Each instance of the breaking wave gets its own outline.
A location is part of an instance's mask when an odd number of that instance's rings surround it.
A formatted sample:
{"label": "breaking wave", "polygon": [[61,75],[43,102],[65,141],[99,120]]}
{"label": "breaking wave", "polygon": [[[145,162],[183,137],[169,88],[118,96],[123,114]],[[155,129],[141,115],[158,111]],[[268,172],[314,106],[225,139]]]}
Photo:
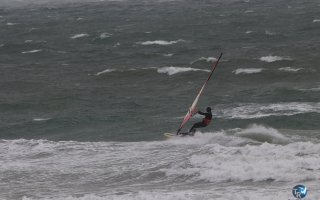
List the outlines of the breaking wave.
{"label": "breaking wave", "polygon": [[217,108],[219,113],[221,113],[221,117],[235,119],[247,119],[260,118],[272,116],[289,116],[298,114],[314,112],[316,113],[320,113],[320,103],[306,102],[289,102],[285,103],[263,104],[249,103],[251,104],[243,104],[236,107],[221,109]]}
{"label": "breaking wave", "polygon": [[[160,67],[156,68],[156,67],[143,68],[139,68],[121,69],[106,69],[102,71],[98,72],[93,75],[98,76],[99,76],[106,73],[117,72],[135,71],[138,70],[156,70],[158,73],[163,74],[173,75],[179,73],[194,71],[196,71],[211,72],[208,70],[200,69],[196,68],[186,67],[179,67],[170,66],[166,67]],[[90,73],[89,75],[91,75]]]}
{"label": "breaking wave", "polygon": [[85,37],[89,37],[89,34],[83,33],[79,34],[76,34],[70,37],[72,39],[76,39]]}
{"label": "breaking wave", "polygon": [[283,67],[278,69],[281,71],[292,72],[297,72],[303,69],[304,68],[297,68],[287,67]]}
{"label": "breaking wave", "polygon": [[265,34],[268,35],[272,36],[277,34],[268,30],[265,30]]}
{"label": "breaking wave", "polygon": [[320,85],[319,87],[307,88],[302,88],[296,90],[303,91],[320,91]]}
{"label": "breaking wave", "polygon": [[105,69],[105,70],[98,72],[95,74],[93,75],[99,76],[103,74],[113,72],[118,70],[114,69]]}
{"label": "breaking wave", "polygon": [[14,26],[19,24],[20,23],[15,23],[9,22],[5,24],[8,26]]}
{"label": "breaking wave", "polygon": [[103,33],[101,33],[99,37],[101,38],[99,39],[103,39],[108,38],[112,36],[112,34],[105,32]]}
{"label": "breaking wave", "polygon": [[191,64],[195,63],[199,61],[212,62],[218,61],[217,60],[217,58],[213,57],[202,57],[195,60],[196,61],[191,62]]}
{"label": "breaking wave", "polygon": [[[195,137],[179,137],[161,141],[141,142],[87,142],[65,141],[56,142],[45,140],[0,140],[0,164],[1,178],[5,179],[8,174],[29,174],[28,185],[23,186],[27,190],[33,190],[39,193],[44,188],[55,191],[62,191],[57,195],[64,199],[97,199],[101,197],[88,194],[65,198],[73,191],[78,191],[79,185],[85,187],[95,182],[95,190],[104,192],[102,196],[107,199],[139,199],[143,196],[147,199],[152,199],[150,195],[157,199],[172,199],[180,196],[166,190],[165,194],[137,192],[146,187],[151,186],[164,189],[170,182],[170,187],[184,187],[188,184],[198,186],[202,184],[208,185],[209,189],[204,187],[202,192],[209,190],[211,184],[219,184],[249,182],[260,182],[264,181],[283,182],[315,181],[320,179],[320,169],[319,156],[320,146],[319,141],[300,141],[290,134],[284,134],[274,128],[253,124],[244,129],[240,128],[210,132],[196,132]],[[68,194],[63,193],[64,184],[68,184]],[[181,191],[181,199],[185,199],[186,191]],[[22,185],[13,185],[12,189],[16,189]],[[132,192],[124,192],[129,188]],[[191,194],[199,197],[199,193]],[[32,199],[32,197],[25,197],[24,199]],[[55,185],[56,181],[61,184]]]}
{"label": "breaking wave", "polygon": [[44,50],[41,49],[38,49],[34,50],[26,51],[20,52],[23,54],[29,54],[41,52]]}
{"label": "breaking wave", "polygon": [[172,41],[158,40],[152,41],[138,42],[138,44],[145,45],[157,45],[166,46],[174,44],[181,42],[185,42],[185,40],[180,39],[178,40]]}
{"label": "breaking wave", "polygon": [[157,69],[157,72],[160,73],[164,73],[169,75],[173,75],[179,73],[193,71],[199,71],[210,72],[209,70],[197,69],[198,68],[184,67],[175,67],[171,66],[169,67],[162,67]]}
{"label": "breaking wave", "polygon": [[259,73],[263,71],[265,69],[263,68],[240,68],[233,71],[233,73],[237,74],[235,75],[242,74],[250,74]]}
{"label": "breaking wave", "polygon": [[265,57],[260,57],[260,59],[258,60],[270,63],[271,62],[281,61],[284,60],[290,61],[293,60],[289,57],[273,56],[263,56]]}
{"label": "breaking wave", "polygon": [[33,121],[37,122],[46,121],[50,120],[52,118],[34,118]]}

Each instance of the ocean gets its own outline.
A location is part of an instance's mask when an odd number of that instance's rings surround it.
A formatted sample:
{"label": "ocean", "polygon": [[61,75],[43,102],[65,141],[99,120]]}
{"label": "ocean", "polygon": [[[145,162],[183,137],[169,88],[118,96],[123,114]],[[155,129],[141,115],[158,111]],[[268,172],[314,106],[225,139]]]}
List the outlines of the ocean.
{"label": "ocean", "polygon": [[[39,199],[70,200],[255,200],[295,199],[291,189],[300,183],[308,188],[307,200],[320,200],[320,37],[320,2],[315,0],[304,1],[296,0],[118,0],[11,0],[0,0],[0,199],[11,200],[35,200]],[[223,55],[219,64],[198,103],[198,109],[204,112],[207,105],[212,108],[213,120],[208,127],[197,130],[195,137],[181,137],[166,139],[162,133],[169,132],[175,133],[188,109],[209,74],[212,63],[217,59],[222,51]],[[189,129],[193,123],[201,120],[201,116],[197,115],[184,128]]]}

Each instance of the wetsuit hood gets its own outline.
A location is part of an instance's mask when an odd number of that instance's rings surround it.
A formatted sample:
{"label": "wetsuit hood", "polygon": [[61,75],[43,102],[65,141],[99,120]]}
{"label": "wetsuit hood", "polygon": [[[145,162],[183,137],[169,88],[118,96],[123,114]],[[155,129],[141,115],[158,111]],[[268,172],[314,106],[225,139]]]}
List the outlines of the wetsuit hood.
{"label": "wetsuit hood", "polygon": [[211,107],[207,107],[206,110],[207,112],[211,112]]}

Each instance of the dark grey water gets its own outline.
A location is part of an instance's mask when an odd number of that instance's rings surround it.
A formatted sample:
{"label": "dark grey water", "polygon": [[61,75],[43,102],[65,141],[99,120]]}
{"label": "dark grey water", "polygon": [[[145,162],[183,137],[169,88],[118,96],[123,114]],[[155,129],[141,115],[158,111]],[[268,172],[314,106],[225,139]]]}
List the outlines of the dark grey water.
{"label": "dark grey water", "polygon": [[[233,1],[141,1],[4,1],[0,1],[0,107],[1,189],[1,198],[8,199],[66,199],[235,199],[273,199],[277,197],[290,198],[292,187],[297,183],[308,183],[312,190],[318,190],[316,182],[319,178],[320,82],[319,62],[320,42],[320,3],[316,1]],[[200,111],[210,105],[213,109],[214,119],[211,125],[197,133],[194,139],[164,141],[163,132],[175,132],[193,99],[207,77],[209,68],[220,52],[224,53],[221,61],[198,104]],[[196,116],[185,128],[201,118]],[[317,194],[310,192],[310,196],[315,199]]]}

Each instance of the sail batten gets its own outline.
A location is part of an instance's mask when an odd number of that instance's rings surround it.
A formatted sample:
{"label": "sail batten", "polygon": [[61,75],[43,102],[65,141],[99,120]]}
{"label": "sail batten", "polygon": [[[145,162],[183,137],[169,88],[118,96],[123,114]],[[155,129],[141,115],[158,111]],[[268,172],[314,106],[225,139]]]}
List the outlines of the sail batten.
{"label": "sail batten", "polygon": [[205,82],[198,93],[195,99],[190,107],[181,124],[179,128],[177,133],[179,133],[179,132],[184,126],[191,118],[195,113],[196,115],[196,107],[201,95],[212,75],[218,64],[218,63],[222,56],[222,52],[216,62],[212,65],[212,68],[210,74]]}

